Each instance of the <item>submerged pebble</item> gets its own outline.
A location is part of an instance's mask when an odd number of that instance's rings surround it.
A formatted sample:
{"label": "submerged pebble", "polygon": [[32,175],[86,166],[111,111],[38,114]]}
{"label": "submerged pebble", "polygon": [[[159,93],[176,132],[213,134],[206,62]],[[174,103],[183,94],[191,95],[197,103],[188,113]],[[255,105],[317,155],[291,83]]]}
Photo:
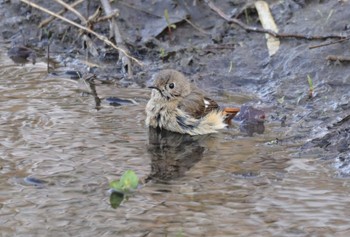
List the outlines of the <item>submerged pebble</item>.
{"label": "submerged pebble", "polygon": [[137,102],[131,99],[123,99],[116,97],[110,97],[106,98],[106,100],[109,104],[113,106],[117,106],[128,105],[137,104]]}
{"label": "submerged pebble", "polygon": [[24,180],[25,183],[31,185],[42,188],[46,183],[46,182],[40,179],[33,177],[25,177]]}

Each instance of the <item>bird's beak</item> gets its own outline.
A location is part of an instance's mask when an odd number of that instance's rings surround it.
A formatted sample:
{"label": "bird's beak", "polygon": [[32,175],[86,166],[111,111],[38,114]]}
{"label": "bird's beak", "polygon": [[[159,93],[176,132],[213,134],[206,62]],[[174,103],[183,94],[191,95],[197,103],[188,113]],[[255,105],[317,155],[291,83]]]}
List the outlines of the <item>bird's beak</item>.
{"label": "bird's beak", "polygon": [[157,90],[160,94],[162,97],[163,95],[162,91],[157,87],[155,86],[149,86],[148,88]]}
{"label": "bird's beak", "polygon": [[152,89],[156,89],[157,90],[161,93],[161,91],[158,87],[154,86],[149,86],[148,88]]}

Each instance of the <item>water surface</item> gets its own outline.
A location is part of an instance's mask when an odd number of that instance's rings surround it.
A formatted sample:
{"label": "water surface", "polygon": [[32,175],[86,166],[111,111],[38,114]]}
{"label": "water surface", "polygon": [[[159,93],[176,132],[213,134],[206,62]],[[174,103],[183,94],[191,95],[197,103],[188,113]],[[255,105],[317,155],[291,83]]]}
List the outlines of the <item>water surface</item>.
{"label": "water surface", "polygon": [[[350,235],[349,184],[347,179],[337,179],[331,167],[320,161],[321,154],[301,155],[298,147],[304,143],[276,144],[270,142],[284,133],[278,124],[267,122],[265,133],[251,137],[240,133],[236,125],[215,135],[191,138],[171,135],[161,138],[162,146],[152,143],[160,137],[148,131],[144,124],[144,108],[149,91],[140,88],[123,89],[108,85],[98,89],[106,94],[135,99],[139,104],[116,107],[103,104],[100,110],[95,109],[94,97],[83,95],[80,90],[85,85],[66,78],[47,76],[45,64],[19,66],[11,63],[3,49],[0,54],[0,231],[2,236],[346,236]],[[108,183],[118,178],[127,169],[134,170],[140,178],[149,181],[141,186],[136,193],[117,209],[113,209],[109,202]],[[28,182],[28,177],[38,179],[43,183]],[[225,98],[217,98],[220,102],[225,102]]]}

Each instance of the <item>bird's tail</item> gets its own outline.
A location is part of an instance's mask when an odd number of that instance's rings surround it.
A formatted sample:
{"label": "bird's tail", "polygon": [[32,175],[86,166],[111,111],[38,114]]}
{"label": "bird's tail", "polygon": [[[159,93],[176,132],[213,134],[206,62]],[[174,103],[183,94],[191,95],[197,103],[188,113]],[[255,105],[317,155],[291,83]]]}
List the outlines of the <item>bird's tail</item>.
{"label": "bird's tail", "polygon": [[231,124],[231,120],[235,117],[238,112],[240,112],[240,108],[224,108],[222,112],[225,117],[225,123],[230,124]]}

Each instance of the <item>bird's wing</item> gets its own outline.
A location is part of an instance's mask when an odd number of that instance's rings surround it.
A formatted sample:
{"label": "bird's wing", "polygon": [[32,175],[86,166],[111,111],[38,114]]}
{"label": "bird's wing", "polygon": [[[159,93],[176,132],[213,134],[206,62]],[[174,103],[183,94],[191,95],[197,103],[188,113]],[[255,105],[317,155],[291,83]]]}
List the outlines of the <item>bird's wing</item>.
{"label": "bird's wing", "polygon": [[209,98],[205,97],[198,91],[192,91],[190,94],[183,98],[183,99],[179,104],[179,108],[184,111],[191,116],[192,116],[196,118],[200,118],[204,116],[214,109],[218,109],[219,107],[217,103],[213,100]]}

